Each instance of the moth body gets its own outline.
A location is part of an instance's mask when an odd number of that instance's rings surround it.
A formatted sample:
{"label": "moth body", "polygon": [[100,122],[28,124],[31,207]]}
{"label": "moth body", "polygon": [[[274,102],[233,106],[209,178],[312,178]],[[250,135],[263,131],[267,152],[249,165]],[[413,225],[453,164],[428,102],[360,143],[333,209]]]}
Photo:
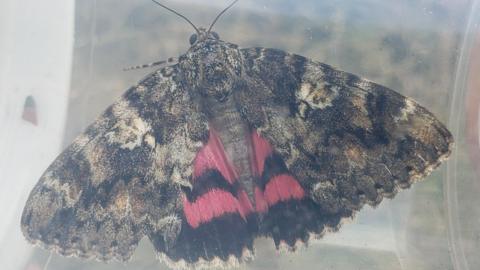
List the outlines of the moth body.
{"label": "moth body", "polygon": [[250,161],[252,157],[252,148],[250,136],[250,128],[238,110],[233,96],[224,102],[214,102],[210,103],[211,113],[210,123],[216,132],[217,131],[225,152],[227,160],[232,166],[238,178],[237,179],[247,193],[252,203],[254,203],[253,190],[253,175]]}
{"label": "moth body", "polygon": [[240,112],[242,108],[237,99],[239,95],[248,84],[248,77],[244,72],[243,57],[237,45],[222,41],[215,32],[207,33],[204,28],[200,28],[200,37],[196,33],[189,39],[193,46],[181,60],[180,65],[196,67],[192,74],[186,74],[187,78],[196,78],[190,83],[191,95],[197,98],[201,108],[199,113],[203,113],[213,128],[218,134],[226,155],[227,161],[231,165],[238,180],[247,193],[252,203],[254,203],[253,179],[254,175],[251,167],[252,149],[250,136],[251,129]]}

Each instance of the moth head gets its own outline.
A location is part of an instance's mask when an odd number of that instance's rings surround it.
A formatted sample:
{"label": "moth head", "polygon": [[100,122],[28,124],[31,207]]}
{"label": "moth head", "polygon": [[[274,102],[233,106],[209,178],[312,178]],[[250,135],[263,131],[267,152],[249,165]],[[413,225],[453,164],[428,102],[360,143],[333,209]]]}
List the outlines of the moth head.
{"label": "moth head", "polygon": [[194,33],[190,36],[189,41],[190,45],[192,46],[198,42],[205,41],[203,40],[209,39],[218,40],[220,39],[219,34],[213,31],[208,32],[203,28],[199,28],[199,32],[195,33]]}
{"label": "moth head", "polygon": [[188,52],[180,59],[180,63],[188,74],[187,78],[189,78],[192,86],[198,91],[201,96],[222,102],[226,101],[234,90],[238,85],[242,73],[243,59],[237,45],[231,44],[220,40],[218,34],[214,32],[207,32],[202,29],[197,34],[193,34],[190,38],[192,45]]}
{"label": "moth head", "polygon": [[187,53],[179,57],[179,65],[181,66],[186,79],[194,91],[196,90],[201,96],[221,102],[228,100],[228,98],[242,80],[239,80],[242,70],[242,56],[236,45],[225,42],[220,39],[218,34],[212,30],[217,21],[239,0],[234,0],[215,17],[208,29],[195,26],[187,17],[161,3],[156,0],[151,0],[156,4],[180,17],[192,26],[196,33],[192,34],[188,40],[191,46]]}

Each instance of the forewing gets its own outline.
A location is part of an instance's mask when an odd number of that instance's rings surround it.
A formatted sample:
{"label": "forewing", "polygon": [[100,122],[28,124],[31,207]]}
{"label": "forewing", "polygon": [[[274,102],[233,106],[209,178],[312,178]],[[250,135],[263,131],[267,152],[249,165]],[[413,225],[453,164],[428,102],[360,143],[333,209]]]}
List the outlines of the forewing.
{"label": "forewing", "polygon": [[414,101],[380,85],[300,56],[273,49],[253,48],[242,50],[247,68],[246,73],[250,80],[247,91],[240,96],[242,110],[247,120],[267,139],[280,154],[289,170],[299,181],[318,210],[318,217],[332,216],[317,226],[337,227],[341,217],[350,217],[366,203],[376,205],[385,197],[393,197],[400,188],[407,188],[415,181],[427,175],[444,160],[449,156],[453,142],[452,137],[448,130],[427,110]]}
{"label": "forewing", "polygon": [[162,236],[164,242],[175,241],[181,225],[181,218],[178,214],[181,209],[181,186],[189,184],[188,180],[192,172],[191,165],[196,153],[201,145],[201,139],[208,136],[207,124],[196,112],[187,92],[182,86],[176,66],[171,66],[152,73],[136,86],[131,88],[115,103],[109,108],[53,162],[43,175],[31,193],[25,207],[21,221],[23,233],[30,241],[39,243],[64,255],[75,255],[83,257],[95,257],[102,260],[116,259],[127,260],[144,234],[154,233]]}

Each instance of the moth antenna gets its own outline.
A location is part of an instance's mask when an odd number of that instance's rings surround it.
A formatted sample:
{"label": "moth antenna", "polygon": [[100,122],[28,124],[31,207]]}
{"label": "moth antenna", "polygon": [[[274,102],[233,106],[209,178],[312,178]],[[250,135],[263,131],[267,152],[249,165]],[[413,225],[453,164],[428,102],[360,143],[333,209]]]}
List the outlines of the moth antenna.
{"label": "moth antenna", "polygon": [[187,21],[195,30],[200,37],[200,32],[198,28],[186,17],[178,12],[162,4],[155,0],[150,0],[160,6],[177,15]]}
{"label": "moth antenna", "polygon": [[219,13],[210,26],[207,32],[208,33],[210,33],[211,30],[219,18],[230,8],[237,2],[240,0],[236,0],[232,2],[232,3]]}

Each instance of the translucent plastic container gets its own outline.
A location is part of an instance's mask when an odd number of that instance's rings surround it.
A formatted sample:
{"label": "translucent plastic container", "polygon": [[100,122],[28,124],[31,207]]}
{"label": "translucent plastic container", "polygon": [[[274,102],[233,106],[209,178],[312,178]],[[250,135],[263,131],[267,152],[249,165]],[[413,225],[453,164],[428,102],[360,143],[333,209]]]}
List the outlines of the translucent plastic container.
{"label": "translucent plastic container", "polygon": [[[271,1],[240,1],[219,20],[215,27],[221,38],[244,48],[258,46],[280,49],[308,57],[369,79],[411,97],[434,113],[451,131],[456,142],[452,156],[428,177],[407,190],[402,191],[392,200],[386,199],[375,209],[365,206],[355,219],[335,233],[330,233],[294,253],[278,253],[271,240],[261,239],[256,242],[256,259],[240,267],[248,269],[480,269],[480,198],[480,131],[480,1],[457,0],[391,1],[368,0],[362,1]],[[181,19],[149,1],[50,1],[42,3],[6,0],[0,4],[0,214],[0,269],[167,269],[166,265],[156,259],[152,244],[146,238],[141,241],[130,263],[111,262],[107,264],[97,261],[63,257],[27,243],[20,230],[20,216],[29,192],[47,166],[87,125],[128,88],[150,73],[151,69],[123,71],[126,67],[153,62],[182,54],[189,48],[188,38],[194,30]],[[199,26],[207,26],[228,1],[161,1],[179,11]],[[36,124],[23,116],[28,95],[34,99],[34,107],[28,114],[36,113]]]}

